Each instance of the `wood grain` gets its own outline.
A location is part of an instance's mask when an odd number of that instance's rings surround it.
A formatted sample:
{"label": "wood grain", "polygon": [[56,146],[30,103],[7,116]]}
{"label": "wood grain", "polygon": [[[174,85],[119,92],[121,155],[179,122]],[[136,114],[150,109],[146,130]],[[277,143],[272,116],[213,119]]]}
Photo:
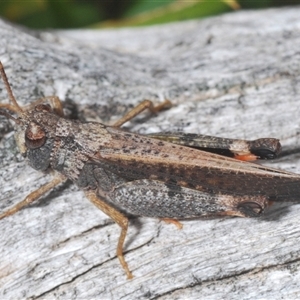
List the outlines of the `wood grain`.
{"label": "wood grain", "polygon": [[[128,109],[144,99],[160,101],[165,98],[172,100],[174,107],[153,117],[146,113],[125,126],[132,131],[148,133],[166,130],[206,134],[237,138],[275,137],[282,140],[283,156],[269,165],[300,174],[299,134],[300,96],[300,7],[256,11],[242,11],[208,19],[143,28],[98,31],[86,30],[51,32],[34,32],[14,27],[4,22],[0,21],[0,58],[5,67],[15,95],[23,106],[42,96],[56,95],[67,102],[69,113],[74,112],[80,119],[112,122],[117,119]],[[246,219],[236,218],[184,221],[182,230],[154,219],[132,219],[126,244],[126,258],[135,278],[128,281],[115,255],[119,228],[85,199],[83,193],[71,184],[66,184],[17,214],[1,221],[0,232],[0,299],[200,299],[297,299],[300,295],[300,253],[299,204],[284,203],[275,205],[260,219]],[[50,176],[32,170],[18,153],[14,143],[12,127],[1,116],[0,123],[0,210],[21,200],[31,191],[48,181]],[[0,97],[1,101],[8,98],[2,89]]]}

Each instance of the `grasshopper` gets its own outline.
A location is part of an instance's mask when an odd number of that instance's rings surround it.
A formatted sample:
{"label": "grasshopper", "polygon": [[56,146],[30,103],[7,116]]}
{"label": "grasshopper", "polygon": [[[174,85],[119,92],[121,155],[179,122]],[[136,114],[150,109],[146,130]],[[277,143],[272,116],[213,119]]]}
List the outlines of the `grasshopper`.
{"label": "grasshopper", "polygon": [[[255,217],[261,215],[272,201],[300,201],[300,176],[295,174],[243,161],[257,157],[266,158],[274,158],[280,150],[279,140],[273,139],[262,139],[254,141],[235,140],[189,134],[173,133],[160,133],[147,136],[126,131],[120,128],[125,123],[147,108],[154,113],[169,105],[169,100],[157,106],[147,99],[111,126],[93,122],[82,123],[77,120],[69,120],[64,117],[62,104],[57,97],[47,97],[34,102],[27,107],[21,107],[15,99],[3,67],[0,61],[0,73],[9,97],[9,103],[0,104],[0,113],[15,123],[15,138],[19,149],[34,169],[42,171],[51,170],[53,174],[53,180],[31,193],[22,201],[0,214],[0,219],[10,216],[41,197],[47,192],[69,179],[84,191],[87,198],[120,226],[121,231],[117,247],[117,256],[129,279],[133,277],[123,255],[123,247],[128,227],[128,214],[170,220],[180,226],[179,220],[207,216],[228,216]],[[202,149],[228,151],[241,160],[204,151]]]}

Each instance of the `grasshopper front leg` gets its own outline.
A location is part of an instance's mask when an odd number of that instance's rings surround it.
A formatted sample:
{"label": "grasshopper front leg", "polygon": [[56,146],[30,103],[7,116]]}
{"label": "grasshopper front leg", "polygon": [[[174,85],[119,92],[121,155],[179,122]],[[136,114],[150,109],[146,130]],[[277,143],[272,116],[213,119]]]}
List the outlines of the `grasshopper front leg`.
{"label": "grasshopper front leg", "polygon": [[58,185],[66,181],[68,179],[64,177],[64,176],[60,174],[56,174],[52,180],[46,184],[42,186],[36,190],[32,192],[22,201],[18,203],[14,206],[1,214],[0,215],[0,219],[2,219],[9,216],[14,214],[20,210],[24,207],[27,206],[33,202],[37,200],[46,193]]}

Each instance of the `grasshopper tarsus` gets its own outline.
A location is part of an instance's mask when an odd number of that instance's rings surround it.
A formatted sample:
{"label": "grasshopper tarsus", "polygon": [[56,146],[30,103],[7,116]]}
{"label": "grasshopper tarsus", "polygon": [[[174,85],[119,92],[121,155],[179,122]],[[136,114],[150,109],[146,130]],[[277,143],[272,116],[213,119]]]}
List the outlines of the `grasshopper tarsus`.
{"label": "grasshopper tarsus", "polygon": [[164,221],[166,223],[170,224],[174,224],[177,228],[177,229],[181,230],[183,228],[183,224],[179,221],[175,219],[165,218],[163,218],[162,221]]}

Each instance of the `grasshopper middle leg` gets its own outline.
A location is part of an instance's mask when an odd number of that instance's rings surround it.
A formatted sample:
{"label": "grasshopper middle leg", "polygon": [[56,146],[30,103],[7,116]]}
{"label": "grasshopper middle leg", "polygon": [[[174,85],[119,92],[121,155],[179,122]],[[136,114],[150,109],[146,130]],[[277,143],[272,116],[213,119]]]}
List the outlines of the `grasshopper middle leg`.
{"label": "grasshopper middle leg", "polygon": [[156,106],[154,105],[152,101],[148,100],[144,100],[131,110],[125,115],[123,117],[113,124],[114,127],[120,127],[125,123],[133,118],[145,110],[148,109],[153,113],[156,113],[162,110],[163,109],[171,107],[172,103],[168,100],[166,100],[160,104]]}
{"label": "grasshopper middle leg", "polygon": [[121,232],[118,243],[117,248],[117,256],[121,264],[127,275],[128,280],[133,278],[133,276],[124,257],[123,252],[123,247],[127,232],[128,226],[128,218],[118,211],[100,199],[94,191],[88,191],[86,192],[85,193],[86,197],[96,206],[117,223],[121,228]]}

